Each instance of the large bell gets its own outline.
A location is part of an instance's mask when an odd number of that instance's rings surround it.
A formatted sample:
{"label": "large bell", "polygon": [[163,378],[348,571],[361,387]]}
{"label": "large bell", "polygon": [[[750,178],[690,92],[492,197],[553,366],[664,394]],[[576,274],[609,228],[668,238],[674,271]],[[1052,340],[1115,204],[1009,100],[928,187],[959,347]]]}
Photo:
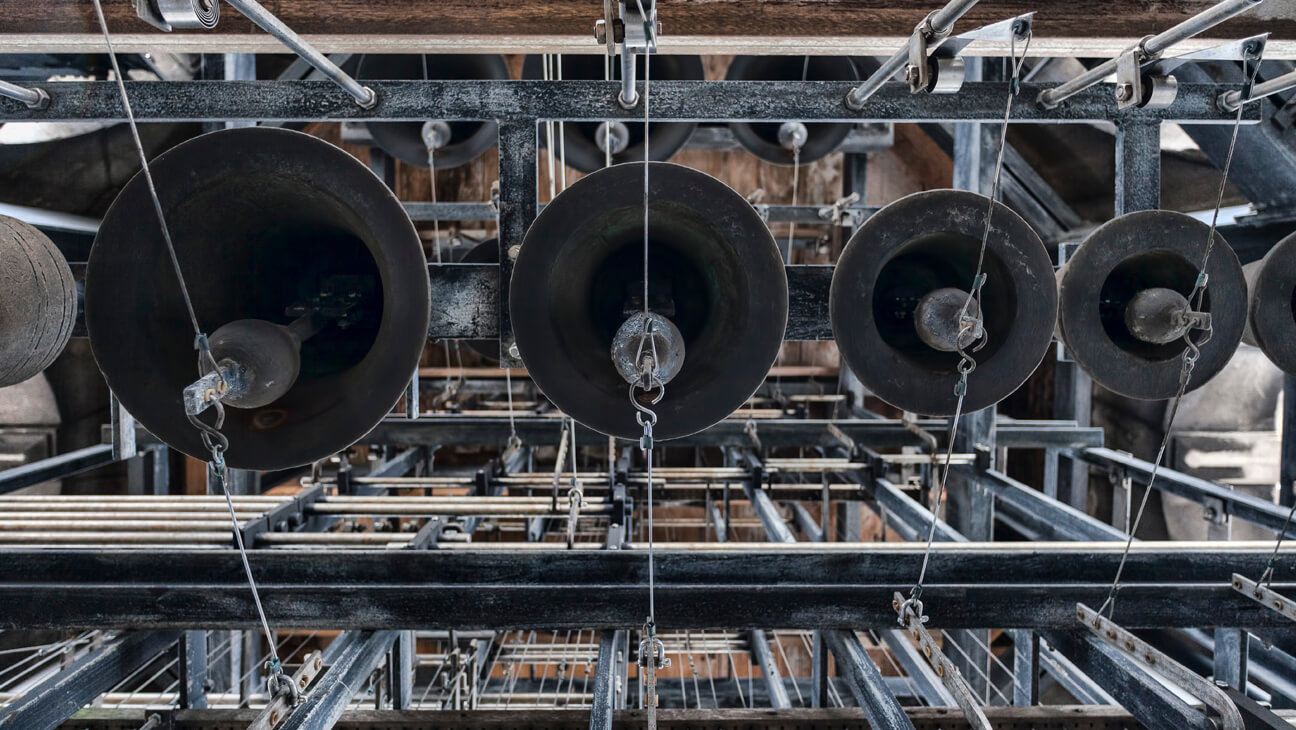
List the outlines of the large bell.
{"label": "large bell", "polygon": [[[199,324],[208,332],[217,361],[232,360],[249,370],[247,392],[226,400],[224,433],[230,441],[226,460],[231,467],[267,470],[306,464],[343,449],[361,438],[393,407],[414,371],[425,342],[430,308],[426,262],[415,230],[392,192],[359,161],[322,140],[293,131],[256,127],[215,132],[191,139],[152,161],[152,174]],[[93,352],[110,388],[142,425],[170,445],[200,459],[209,455],[187,416],[182,394],[200,376],[193,332],[144,179],[139,174],[126,185],[105,215],[89,257],[86,280],[86,322]]]}
{"label": "large bell", "polygon": [[[836,150],[851,132],[853,125],[845,123],[807,123],[791,120],[783,122],[733,122],[729,126],[738,142],[760,159],[776,164],[789,165],[816,161]],[[824,56],[736,56],[730,65],[726,77],[726,81],[857,81],[858,75],[851,58]]]}
{"label": "large bell", "polygon": [[[669,163],[650,163],[648,298],[656,334],[664,336],[652,346],[675,342],[683,363],[652,410],[658,415],[655,438],[668,439],[692,434],[716,423],[740,408],[762,383],[779,352],[787,320],[788,288],[783,262],[771,234],[750,204],[732,189],[704,173]],[[535,384],[556,406],[582,424],[608,435],[637,439],[642,434],[619,355],[614,363],[613,344],[623,353],[627,323],[643,321],[644,164],[629,163],[604,169],[578,180],[545,207],[527,232],[513,271],[510,293],[511,320],[519,351]],[[660,350],[663,372],[680,363]]]}
{"label": "large bell", "polygon": [[[642,121],[627,120],[623,122],[566,122],[563,127],[565,133],[564,148],[555,139],[555,157],[563,150],[567,166],[583,172],[592,172],[606,166],[605,148],[611,144],[613,164],[644,161],[644,126]],[[652,161],[666,161],[684,146],[697,125],[689,122],[651,122],[649,126],[649,154]],[[705,79],[703,63],[699,56],[679,55],[653,55],[650,65],[650,81],[700,81]],[[561,72],[563,80],[603,80],[605,76],[603,55],[574,55],[561,57]],[[542,56],[530,55],[524,61],[522,75],[523,79],[536,80],[544,78]],[[636,79],[644,79],[643,55],[636,56]],[[614,79],[620,79],[620,67],[618,63],[614,69]]]}
{"label": "large bell", "polygon": [[[1060,306],[1057,332],[1072,359],[1101,386],[1126,397],[1148,400],[1172,398],[1178,390],[1189,322],[1189,301],[1206,248],[1211,226],[1179,212],[1155,210],[1126,214],[1104,224],[1088,236],[1057,273]],[[1203,302],[1204,313],[1209,315],[1212,332],[1193,370],[1185,391],[1191,391],[1208,381],[1228,363],[1240,340],[1246,316],[1246,284],[1236,254],[1217,232],[1207,267],[1208,285]],[[1191,334],[1195,342],[1201,339],[1199,332]]]}
{"label": "large bell", "polygon": [[1273,363],[1288,374],[1296,374],[1296,234],[1292,234],[1275,244],[1264,258],[1243,267],[1249,290],[1248,317],[1243,338],[1247,343],[1260,348]]}
{"label": "large bell", "polygon": [[77,290],[69,265],[51,240],[31,225],[7,216],[0,216],[0,388],[14,385],[37,375],[56,359],[70,339],[77,308]]}
{"label": "large bell", "polygon": [[[367,122],[366,126],[375,143],[389,154],[405,163],[429,168],[429,143],[434,147],[433,153],[436,169],[454,168],[469,162],[497,143],[497,124],[493,121],[441,120],[397,122]],[[434,55],[402,54],[366,54],[360,61],[356,75],[363,80],[442,80],[446,81],[509,80],[509,73],[504,56],[492,54],[456,54]]]}
{"label": "large bell", "polygon": [[991,203],[984,195],[955,190],[937,190],[911,194],[884,207],[856,231],[842,253],[833,276],[830,293],[830,321],[841,355],[870,392],[901,410],[936,416],[952,415],[956,409],[961,347],[977,364],[969,376],[963,412],[972,412],[994,404],[1014,392],[1039,365],[1051,341],[1057,306],[1051,261],[1040,239],[1022,218],[1002,204],[994,203],[991,228],[982,269],[985,278],[979,307],[975,301],[967,309],[972,320],[980,310],[983,330],[980,334],[960,316],[977,272],[977,261]]}

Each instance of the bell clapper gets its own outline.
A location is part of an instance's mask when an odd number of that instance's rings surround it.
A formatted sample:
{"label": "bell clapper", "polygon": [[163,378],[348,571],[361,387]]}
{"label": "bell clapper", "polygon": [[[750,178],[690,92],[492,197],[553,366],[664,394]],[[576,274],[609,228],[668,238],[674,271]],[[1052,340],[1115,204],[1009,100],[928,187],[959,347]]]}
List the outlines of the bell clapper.
{"label": "bell clapper", "polygon": [[288,325],[281,325],[258,319],[234,320],[217,329],[209,338],[203,337],[198,339],[200,378],[183,390],[183,402],[188,416],[196,416],[217,403],[239,408],[258,408],[276,401],[292,388],[300,372],[300,346],[331,323],[344,330],[355,324],[361,314],[361,282],[353,276],[335,276],[323,278],[320,294],[305,301],[294,303],[285,309],[285,315],[295,317]]}
{"label": "bell clapper", "polygon": [[452,134],[450,126],[447,122],[439,120],[424,122],[421,131],[421,135],[425,145],[429,148],[429,152],[441,149],[449,144]]}

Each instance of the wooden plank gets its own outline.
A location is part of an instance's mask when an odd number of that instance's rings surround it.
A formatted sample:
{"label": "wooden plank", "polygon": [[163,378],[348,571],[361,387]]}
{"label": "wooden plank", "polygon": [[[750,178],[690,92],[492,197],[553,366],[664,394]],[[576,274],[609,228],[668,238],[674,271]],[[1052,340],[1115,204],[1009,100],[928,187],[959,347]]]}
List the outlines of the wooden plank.
{"label": "wooden plank", "polygon": [[[325,52],[599,52],[592,30],[601,6],[586,0],[553,0],[531,4],[497,0],[389,0],[379,3],[362,0],[267,0],[266,7]],[[807,3],[800,0],[673,0],[662,5],[662,53],[761,53],[886,55],[899,48],[916,23],[940,3],[912,0],[836,0],[830,3]],[[1208,6],[1204,0],[1169,0],[1162,2],[1079,0],[1069,3],[1052,3],[1036,17],[1032,54],[1110,56],[1145,35],[1166,29]],[[66,52],[95,50],[102,46],[91,4],[79,0],[45,0],[41,2],[7,2],[0,7],[0,50],[11,52]],[[186,50],[210,52],[273,52],[279,45],[227,6],[216,31],[159,33],[138,19],[127,1],[105,2],[105,10],[119,50]],[[1246,15],[1209,31],[1207,38],[1230,39],[1267,31],[1273,34],[1267,58],[1296,56],[1296,17],[1280,3],[1266,3]],[[958,26],[962,30],[1042,8],[1028,0],[1001,0],[978,3]],[[998,55],[1004,50],[988,45],[988,51]]]}

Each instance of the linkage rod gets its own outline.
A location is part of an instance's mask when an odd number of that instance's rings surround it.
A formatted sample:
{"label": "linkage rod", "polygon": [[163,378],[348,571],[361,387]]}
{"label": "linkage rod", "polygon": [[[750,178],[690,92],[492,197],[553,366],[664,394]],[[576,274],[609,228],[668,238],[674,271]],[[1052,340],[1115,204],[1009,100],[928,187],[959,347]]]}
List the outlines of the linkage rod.
{"label": "linkage rod", "polygon": [[[867,100],[904,67],[909,56],[908,43],[892,56],[862,84],[848,93],[845,102],[847,107],[853,110],[860,110]],[[928,16],[923,22],[927,27],[915,32],[930,32],[932,39],[942,39],[951,31],[953,24],[974,6],[978,0],[951,0],[947,5]]]}
{"label": "linkage rod", "polygon": [[0,79],[0,95],[9,98],[22,102],[30,109],[42,109],[48,106],[50,99],[48,93],[41,89],[30,89]]}
{"label": "linkage rod", "polygon": [[306,41],[255,0],[227,0],[227,2],[263,30],[281,42],[322,74],[334,82],[354,98],[361,108],[370,109],[377,104],[377,96],[373,89],[363,85],[349,75]]}
{"label": "linkage rod", "polygon": [[1223,93],[1219,99],[1220,106],[1229,111],[1235,111],[1244,103],[1259,100],[1275,94],[1296,88],[1296,70],[1275,78],[1255,85],[1247,98],[1243,99],[1241,90],[1234,90]]}
{"label": "linkage rod", "polygon": [[[1143,57],[1140,61],[1153,60],[1170,47],[1195,36],[1260,4],[1264,0],[1224,0],[1198,14],[1159,34],[1143,39],[1137,48]],[[1054,108],[1070,97],[1096,84],[1116,71],[1118,58],[1113,58],[1058,86],[1041,92],[1037,102],[1046,109]]]}

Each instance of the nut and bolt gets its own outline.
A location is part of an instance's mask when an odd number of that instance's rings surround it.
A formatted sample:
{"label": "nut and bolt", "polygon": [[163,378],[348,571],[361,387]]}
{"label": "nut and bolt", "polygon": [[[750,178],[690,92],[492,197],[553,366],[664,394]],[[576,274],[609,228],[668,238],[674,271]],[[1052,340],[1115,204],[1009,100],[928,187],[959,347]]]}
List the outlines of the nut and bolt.
{"label": "nut and bolt", "polygon": [[1133,98],[1134,90],[1133,85],[1129,83],[1121,83],[1117,85],[1115,92],[1115,96],[1118,101],[1127,101]]}

